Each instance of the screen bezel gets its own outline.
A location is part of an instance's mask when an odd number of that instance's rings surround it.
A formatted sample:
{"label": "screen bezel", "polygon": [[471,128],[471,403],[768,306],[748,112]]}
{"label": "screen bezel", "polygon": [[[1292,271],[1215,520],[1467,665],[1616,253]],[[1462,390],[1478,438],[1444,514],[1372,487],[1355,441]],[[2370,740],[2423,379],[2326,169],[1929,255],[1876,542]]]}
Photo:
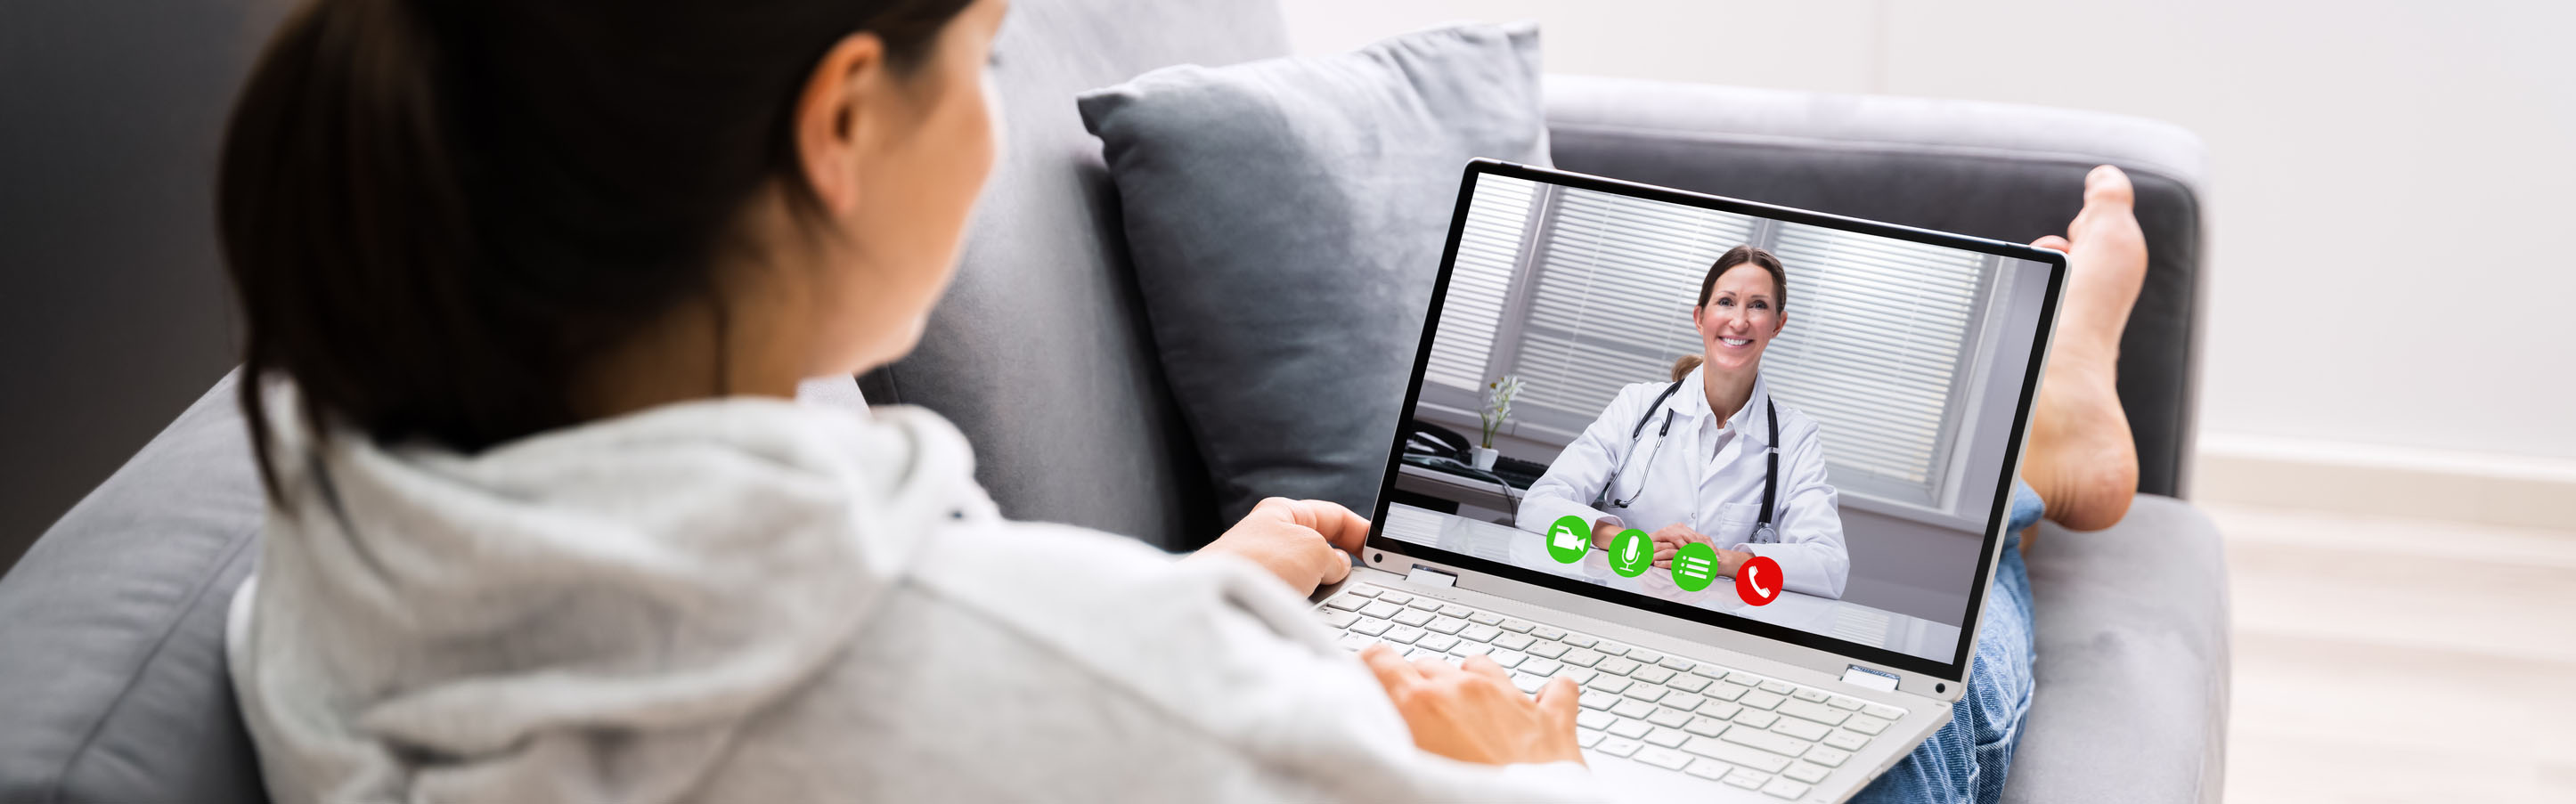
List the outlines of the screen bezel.
{"label": "screen bezel", "polygon": [[2002,538],[2013,482],[1997,482],[1966,611],[1960,623],[1960,638],[1948,663],[1657,598],[1614,590],[1578,579],[1452,552],[1387,536],[1383,529],[1402,463],[1405,424],[1417,407],[1447,290],[1479,178],[1492,175],[1958,249],[2049,265],[2048,283],[2007,446],[2003,480],[2015,477],[2067,270],[2063,253],[2016,244],[1479,158],[1466,164],[1440,265],[1427,308],[1409,382],[1373,510],[1367,546],[1631,608],[1898,669],[1963,683]]}

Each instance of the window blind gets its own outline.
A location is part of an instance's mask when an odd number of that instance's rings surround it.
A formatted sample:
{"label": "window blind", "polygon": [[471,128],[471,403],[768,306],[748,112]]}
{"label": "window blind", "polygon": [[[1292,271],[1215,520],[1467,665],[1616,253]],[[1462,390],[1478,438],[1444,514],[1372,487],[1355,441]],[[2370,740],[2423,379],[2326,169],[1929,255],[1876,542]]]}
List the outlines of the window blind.
{"label": "window blind", "polygon": [[1726,250],[1752,240],[1756,220],[1746,216],[1568,188],[1560,193],[1549,228],[1513,371],[1525,380],[1522,403],[1572,414],[1580,421],[1590,422],[1627,383],[1668,381],[1673,359],[1700,351],[1689,315],[1706,268]]}
{"label": "window blind", "polygon": [[1426,369],[1426,382],[1446,385],[1481,394],[1484,384],[1495,378],[1484,376],[1500,327],[1538,188],[1531,181],[1487,174],[1478,178],[1441,308],[1439,328]]}
{"label": "window blind", "polygon": [[1796,224],[1781,224],[1773,248],[1790,276],[1789,327],[1765,350],[1765,378],[1778,398],[1820,421],[1829,468],[1837,485],[1858,485],[1926,504],[1937,496],[1950,433],[1954,431],[1953,384],[1960,375],[1980,283],[1983,255]]}

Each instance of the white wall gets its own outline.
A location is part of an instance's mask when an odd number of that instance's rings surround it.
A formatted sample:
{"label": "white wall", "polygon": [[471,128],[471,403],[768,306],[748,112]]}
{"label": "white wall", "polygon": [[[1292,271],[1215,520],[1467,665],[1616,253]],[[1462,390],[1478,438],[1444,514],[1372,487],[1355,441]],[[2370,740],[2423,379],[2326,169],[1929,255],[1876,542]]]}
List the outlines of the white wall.
{"label": "white wall", "polygon": [[1292,43],[1301,52],[1332,52],[1447,20],[1540,20],[1549,70],[1826,91],[1968,98],[2105,110],[2167,119],[2195,130],[2208,142],[2211,294],[2201,427],[2211,435],[2450,450],[2576,462],[2576,258],[2557,240],[2576,223],[2576,121],[2576,3],[2167,0],[1903,2],[1899,0],[1286,0]]}

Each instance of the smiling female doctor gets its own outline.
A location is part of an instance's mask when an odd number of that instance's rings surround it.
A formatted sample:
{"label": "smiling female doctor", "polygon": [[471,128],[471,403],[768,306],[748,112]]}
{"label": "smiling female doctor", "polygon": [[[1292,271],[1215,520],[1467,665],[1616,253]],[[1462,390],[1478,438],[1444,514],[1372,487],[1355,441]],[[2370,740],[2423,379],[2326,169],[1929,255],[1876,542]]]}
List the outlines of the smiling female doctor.
{"label": "smiling female doctor", "polygon": [[1705,542],[1718,549],[1721,574],[1731,576],[1756,555],[1777,561],[1787,590],[1838,600],[1843,593],[1850,563],[1837,511],[1837,491],[1828,482],[1816,421],[1771,399],[1759,372],[1762,353],[1786,325],[1787,281],[1781,262],[1765,250],[1742,244],[1720,256],[1705,276],[1691,320],[1703,343],[1703,355],[1680,360],[1674,382],[1627,385],[1531,488],[1516,517],[1520,528],[1544,533],[1559,518],[1572,514],[1592,523],[1595,547],[1606,549],[1616,534],[1631,526],[1651,533],[1657,565],[1666,565],[1682,543]]}

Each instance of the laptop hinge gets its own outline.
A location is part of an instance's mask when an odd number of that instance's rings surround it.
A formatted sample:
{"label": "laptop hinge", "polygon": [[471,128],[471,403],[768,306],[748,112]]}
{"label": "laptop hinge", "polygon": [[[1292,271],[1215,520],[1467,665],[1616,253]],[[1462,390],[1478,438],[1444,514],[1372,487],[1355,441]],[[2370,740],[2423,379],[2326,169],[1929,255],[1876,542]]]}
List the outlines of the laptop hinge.
{"label": "laptop hinge", "polygon": [[1458,578],[1455,574],[1432,568],[1424,565],[1416,564],[1405,577],[1407,582],[1440,587],[1454,587]]}
{"label": "laptop hinge", "polygon": [[1841,680],[1845,683],[1872,689],[1892,692],[1897,690],[1899,677],[1891,673],[1857,665],[1849,665]]}

